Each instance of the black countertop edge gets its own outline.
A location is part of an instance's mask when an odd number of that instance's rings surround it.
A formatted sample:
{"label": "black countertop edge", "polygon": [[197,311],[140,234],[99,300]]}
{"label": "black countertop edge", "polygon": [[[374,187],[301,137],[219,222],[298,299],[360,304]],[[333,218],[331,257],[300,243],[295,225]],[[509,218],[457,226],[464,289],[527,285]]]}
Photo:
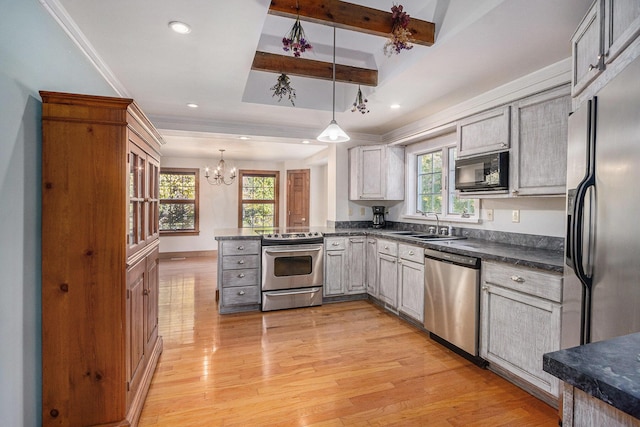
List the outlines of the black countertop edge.
{"label": "black countertop edge", "polygon": [[543,355],[543,370],[565,382],[606,403],[640,420],[640,332],[603,341],[549,353]]}
{"label": "black countertop edge", "polygon": [[[336,229],[329,227],[315,227],[311,230],[320,232],[325,236],[373,236],[441,251],[476,257],[486,260],[491,260],[519,266],[538,269],[556,273],[562,273],[564,268],[564,251],[559,251],[507,244],[478,239],[468,238],[457,240],[435,241],[426,241],[413,238],[409,236],[393,234],[390,230],[380,229]],[[262,237],[250,229],[222,229],[216,231],[215,240],[258,240]]]}

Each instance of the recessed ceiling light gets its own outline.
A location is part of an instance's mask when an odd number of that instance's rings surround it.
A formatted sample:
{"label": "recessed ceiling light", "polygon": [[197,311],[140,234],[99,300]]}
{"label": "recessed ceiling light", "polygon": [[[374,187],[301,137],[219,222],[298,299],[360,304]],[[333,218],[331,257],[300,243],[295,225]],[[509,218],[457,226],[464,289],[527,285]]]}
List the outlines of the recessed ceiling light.
{"label": "recessed ceiling light", "polygon": [[239,139],[242,140],[249,140],[250,138],[246,136],[240,136]]}
{"label": "recessed ceiling light", "polygon": [[187,103],[186,105],[190,108],[194,108],[194,109],[199,107],[198,104],[192,103]]}
{"label": "recessed ceiling light", "polygon": [[311,142],[308,140],[303,140],[302,143],[304,144],[308,144]]}
{"label": "recessed ceiling light", "polygon": [[394,104],[390,105],[390,108],[393,109],[399,109],[400,107],[400,105],[398,104]]}
{"label": "recessed ceiling light", "polygon": [[182,22],[178,21],[172,21],[167,25],[175,32],[181,34],[187,34],[191,32],[191,30],[190,26]]}

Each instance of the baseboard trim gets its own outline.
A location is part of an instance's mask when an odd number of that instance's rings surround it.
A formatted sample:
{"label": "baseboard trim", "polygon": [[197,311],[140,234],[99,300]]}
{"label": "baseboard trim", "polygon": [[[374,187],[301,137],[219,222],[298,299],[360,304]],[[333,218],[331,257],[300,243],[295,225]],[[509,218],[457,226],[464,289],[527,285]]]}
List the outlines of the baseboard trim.
{"label": "baseboard trim", "polygon": [[175,252],[162,252],[158,255],[160,259],[177,259],[199,257],[217,257],[218,251],[216,250],[210,250],[208,251],[197,251]]}

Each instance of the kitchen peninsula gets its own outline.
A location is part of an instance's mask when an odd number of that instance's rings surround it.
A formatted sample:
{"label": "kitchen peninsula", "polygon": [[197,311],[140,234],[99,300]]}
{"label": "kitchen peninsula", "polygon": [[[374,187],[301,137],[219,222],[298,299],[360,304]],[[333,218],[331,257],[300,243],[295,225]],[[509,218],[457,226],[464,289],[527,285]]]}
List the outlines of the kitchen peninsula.
{"label": "kitchen peninsula", "polygon": [[636,333],[555,352],[544,355],[544,370],[564,381],[563,425],[567,427],[576,426],[640,426],[640,333]]}

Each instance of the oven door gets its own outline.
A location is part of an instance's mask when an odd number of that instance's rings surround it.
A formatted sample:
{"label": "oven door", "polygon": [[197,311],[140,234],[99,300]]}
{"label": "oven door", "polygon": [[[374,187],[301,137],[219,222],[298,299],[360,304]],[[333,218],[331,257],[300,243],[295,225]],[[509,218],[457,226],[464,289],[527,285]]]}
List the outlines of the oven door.
{"label": "oven door", "polygon": [[305,244],[301,245],[263,246],[262,251],[262,291],[279,290],[319,286],[323,286],[323,244]]}

